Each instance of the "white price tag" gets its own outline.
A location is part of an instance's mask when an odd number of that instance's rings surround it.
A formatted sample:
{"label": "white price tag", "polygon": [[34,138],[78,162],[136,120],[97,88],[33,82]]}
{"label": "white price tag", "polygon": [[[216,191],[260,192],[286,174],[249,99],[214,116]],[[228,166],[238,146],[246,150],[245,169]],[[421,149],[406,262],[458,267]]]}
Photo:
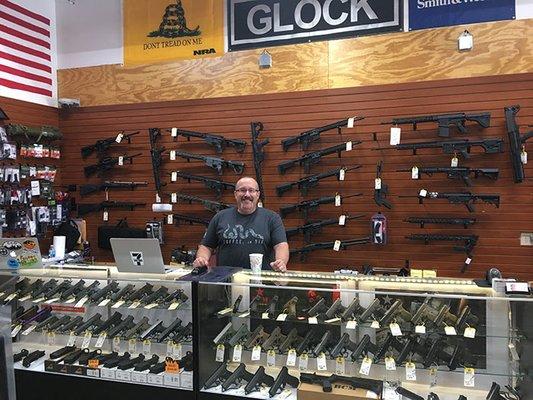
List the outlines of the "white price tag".
{"label": "white price tag", "polygon": [[434,387],[437,386],[438,378],[438,367],[434,365],[429,368],[430,386],[430,387]]}
{"label": "white price tag", "polygon": [[179,304],[183,304],[179,301],[176,301],[172,303],[168,308],[168,310],[175,310],[181,305]]}
{"label": "white price tag", "polygon": [[13,338],[17,336],[17,335],[21,330],[23,326],[24,325],[19,324],[14,327],[11,333],[11,337]]}
{"label": "white price tag", "polygon": [[86,331],[84,336],[81,348],[83,349],[91,347],[90,346],[90,342],[92,338],[92,334],[90,331]]}
{"label": "white price tag", "polygon": [[298,359],[298,367],[299,371],[307,371],[308,365],[308,355],[305,353],[304,353],[300,355]]}
{"label": "white price tag", "polygon": [[385,366],[387,371],[395,371],[396,369],[396,365],[395,361],[393,357],[386,357],[385,360]]}
{"label": "white price tag", "polygon": [[309,317],[308,320],[308,324],[316,325],[318,324],[318,320],[317,317]]}
{"label": "white price tag", "polygon": [[426,191],[428,190],[422,189],[421,189],[419,193],[419,196],[422,197],[427,197],[428,192]]}
{"label": "white price tag", "polygon": [[391,387],[384,387],[383,390],[383,400],[402,400],[400,395],[395,391],[395,388]]}
{"label": "white price tag", "polygon": [[467,257],[465,261],[465,264],[468,265],[472,262],[472,259],[469,257]]}
{"label": "white price tag", "polygon": [[45,300],[45,298],[43,297],[41,297],[39,298],[35,299],[34,298],[33,303],[39,303]]}
{"label": "white price tag", "polygon": [[391,323],[389,327],[391,332],[393,336],[402,336],[402,332],[400,327],[398,323]]}
{"label": "white price tag", "polygon": [[117,379],[116,378],[115,371],[107,368],[101,368],[101,378],[113,380]]}
{"label": "white price tag", "polygon": [[294,349],[290,349],[288,352],[286,363],[286,366],[290,367],[294,367],[296,366],[296,362],[297,356],[296,352]]}
{"label": "white price tag", "polygon": [[454,168],[458,167],[459,160],[458,160],[457,156],[454,156],[451,160],[451,167]]}
{"label": "white price tag", "polygon": [[180,374],[170,373],[165,373],[164,378],[164,384],[165,386],[174,387],[179,387],[180,385]]}
{"label": "white price tag", "polygon": [[141,304],[141,302],[139,301],[135,301],[127,308],[130,309],[134,309],[138,308]]}
{"label": "white price tag", "polygon": [[335,363],[335,374],[341,375],[345,375],[345,358],[343,357],[337,357]]}
{"label": "white price tag", "polygon": [[375,329],[379,329],[380,327],[380,325],[378,321],[376,320],[374,320],[371,324],[371,328]]}
{"label": "white price tag", "polygon": [[362,362],[361,365],[359,372],[362,375],[368,376],[369,375],[372,364],[372,359],[368,357],[365,357]]}
{"label": "white price tag", "polygon": [[145,355],[150,353],[151,351],[151,341],[147,339],[143,341],[143,347],[142,351]]}
{"label": "white price tag", "polygon": [[375,182],[374,189],[379,190],[382,188],[382,182],[381,178],[375,178]]}
{"label": "white price tag", "polygon": [[526,151],[522,151],[521,154],[521,161],[523,165],[527,164],[528,160],[528,155]]}
{"label": "white price tag", "polygon": [[251,361],[260,361],[261,357],[261,346],[258,345],[253,347],[251,357]]}
{"label": "white price tag", "polygon": [[225,315],[231,313],[232,313],[233,309],[232,307],[229,307],[225,308],[221,310],[216,314],[220,315]]}
{"label": "white price tag", "polygon": [[37,325],[31,325],[31,326],[27,328],[27,329],[23,331],[21,335],[24,336],[28,335],[30,333],[35,330],[35,329]]}
{"label": "white price tag", "polygon": [[177,180],[177,173],[176,171],[172,171],[171,174],[171,180],[172,182],[176,182]]}
{"label": "white price tag", "polygon": [[107,333],[104,331],[99,335],[95,345],[96,348],[102,348],[104,343],[107,336]]}
{"label": "white price tag", "polygon": [[272,367],[275,366],[276,360],[276,354],[274,350],[269,350],[267,353],[267,365],[268,367]]}
{"label": "white price tag", "polygon": [[416,366],[414,363],[410,362],[408,362],[405,367],[406,379],[408,381],[416,381]]}
{"label": "white price tag", "polygon": [[8,296],[4,299],[4,303],[9,303],[9,302],[17,297],[17,295],[18,294],[14,293]]}
{"label": "white price tag", "polygon": [[281,321],[281,322],[285,321],[288,315],[289,314],[282,313],[281,314],[280,313],[276,319],[276,321]]}
{"label": "white price tag", "polygon": [[161,198],[159,194],[160,193],[156,193],[155,196],[155,202],[157,203],[161,203]]}
{"label": "white price tag", "polygon": [[30,299],[31,298],[31,294],[27,295],[19,299],[20,302],[26,301]]}
{"label": "white price tag", "polygon": [[345,176],[346,172],[345,169],[341,169],[339,172],[339,181],[343,181],[345,180]]}
{"label": "white price tag", "polygon": [[71,333],[70,331],[69,340],[68,338],[67,346],[74,346],[76,341],[77,337],[73,331]]}
{"label": "white price tag", "polygon": [[217,345],[216,356],[215,360],[218,362],[222,362],[224,361],[225,347],[223,344]]}
{"label": "white price tag", "polygon": [[351,320],[346,323],[346,329],[352,329],[350,330],[356,329],[357,325],[357,322],[355,320]]}
{"label": "white price tag", "polygon": [[114,309],[119,308],[126,302],[123,300],[121,300],[117,302],[111,307]]}
{"label": "white price tag", "polygon": [[353,147],[352,141],[348,141],[347,143],[346,141],[346,151],[351,151]]}
{"label": "white price tag", "polygon": [[175,150],[171,150],[170,153],[170,159],[171,161],[175,161],[176,159],[176,152]]}
{"label": "white price tag", "polygon": [[346,215],[340,215],[339,217],[339,221],[338,223],[340,226],[344,226],[346,222]]}
{"label": "white price tag", "polygon": [[118,143],[121,143],[122,140],[124,136],[124,135],[122,132],[118,134],[115,140],[117,144]]}
{"label": "white price tag", "polygon": [[467,327],[464,332],[464,337],[469,338],[475,338],[476,334],[476,329],[472,327]]}
{"label": "white price tag", "polygon": [[324,321],[325,323],[330,324],[338,322],[342,319],[338,317],[334,317],[336,318],[332,318]]}
{"label": "white price tag", "polygon": [[78,301],[74,307],[76,308],[80,308],[81,307],[88,301],[88,297],[86,297],[88,296],[84,297]]}
{"label": "white price tag", "polygon": [[390,145],[394,146],[400,144],[401,138],[401,128],[396,126],[390,128]]}
{"label": "white price tag", "polygon": [[147,383],[152,384],[158,386],[162,386],[163,384],[163,375],[159,375],[151,374],[149,373],[147,376]]}
{"label": "white price tag", "polygon": [[170,357],[171,356],[172,356],[173,349],[174,343],[172,340],[168,340],[170,341],[167,341],[166,351],[166,355]]}
{"label": "white price tag", "polygon": [[354,127],[355,117],[351,117],[349,118],[348,119],[347,124],[347,128],[352,128]]}
{"label": "white price tag", "polygon": [[171,129],[171,137],[174,138],[178,136],[178,129],[179,128],[173,127]]}
{"label": "white price tag", "polygon": [[113,339],[112,344],[112,350],[118,352],[122,351],[121,350],[121,340],[119,336],[115,336]]}
{"label": "white price tag", "polygon": [[423,325],[417,325],[415,328],[415,333],[420,334],[426,334],[426,327]]}
{"label": "white price tag", "polygon": [[109,213],[107,210],[103,212],[103,217],[102,215],[103,221],[106,221],[106,223],[109,219]]}
{"label": "white price tag", "polygon": [[67,304],[71,304],[75,302],[75,297],[71,297],[63,303]]}
{"label": "white price tag", "polygon": [[320,353],[316,360],[317,362],[317,369],[320,371],[326,371],[327,369],[326,355],[324,353]]}
{"label": "white price tag", "polygon": [[235,347],[234,345],[233,352],[232,361],[235,362],[240,363],[242,358],[242,345],[236,345]]}
{"label": "white price tag", "polygon": [[123,166],[124,164],[124,156],[119,156],[118,159],[118,166]]}
{"label": "white price tag", "polygon": [[338,252],[340,250],[341,244],[342,242],[339,240],[335,240],[333,248],[333,250]]}
{"label": "white price tag", "polygon": [[100,371],[97,367],[96,369],[92,368],[88,368],[86,371],[87,376],[92,377],[99,378],[100,376]]}
{"label": "white price tag", "polygon": [[132,371],[132,382],[142,383],[146,383],[147,381],[147,374],[145,373]]}
{"label": "white price tag", "polygon": [[338,194],[336,194],[335,197],[335,207],[337,207],[341,206],[342,202],[342,197]]}
{"label": "white price tag", "polygon": [[269,319],[269,314],[268,312],[264,312],[263,314],[262,312],[262,319]]}
{"label": "white price tag", "polygon": [[454,336],[457,335],[456,329],[452,326],[446,326],[444,330],[445,330],[446,335],[450,336]]}
{"label": "white price tag", "polygon": [[414,166],[413,165],[411,172],[411,177],[414,181],[415,180],[419,179],[419,172],[418,167]]}
{"label": "white price tag", "polygon": [[464,386],[467,387],[475,387],[475,372],[474,368],[465,368],[464,371]]}
{"label": "white price tag", "polygon": [[173,214],[169,214],[168,216],[167,214],[167,223],[168,225],[172,225],[173,223]]}
{"label": "white price tag", "polygon": [[101,301],[97,306],[102,307],[107,306],[111,301],[111,299],[105,299]]}
{"label": "white price tag", "polygon": [[146,309],[149,310],[154,308],[158,306],[160,304],[156,303],[153,303],[149,304],[143,307]]}
{"label": "white price tag", "polygon": [[130,339],[128,342],[128,349],[129,353],[136,353],[137,346],[137,342],[136,339]]}

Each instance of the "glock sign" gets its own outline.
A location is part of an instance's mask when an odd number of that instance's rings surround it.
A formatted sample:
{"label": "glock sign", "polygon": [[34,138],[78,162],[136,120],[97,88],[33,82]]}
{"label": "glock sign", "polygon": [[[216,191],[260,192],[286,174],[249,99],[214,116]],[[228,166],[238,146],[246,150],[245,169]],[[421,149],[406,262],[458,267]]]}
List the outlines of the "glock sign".
{"label": "glock sign", "polygon": [[144,261],[143,254],[142,252],[130,252],[131,260],[133,265],[135,266],[139,266],[139,267],[144,265]]}
{"label": "glock sign", "polygon": [[228,0],[228,47],[230,51],[323,40],[344,38],[386,32],[396,32],[403,29],[402,16],[403,0]]}

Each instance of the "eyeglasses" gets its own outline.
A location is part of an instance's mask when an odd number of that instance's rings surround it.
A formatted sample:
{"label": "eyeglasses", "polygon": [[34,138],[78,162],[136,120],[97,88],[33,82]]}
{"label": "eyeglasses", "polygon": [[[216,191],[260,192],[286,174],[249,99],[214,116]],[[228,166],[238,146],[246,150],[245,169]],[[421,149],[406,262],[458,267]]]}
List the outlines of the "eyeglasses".
{"label": "eyeglasses", "polygon": [[259,191],[258,189],[250,188],[240,188],[235,190],[235,192],[237,192],[241,194],[246,194],[248,192],[252,194],[258,193]]}

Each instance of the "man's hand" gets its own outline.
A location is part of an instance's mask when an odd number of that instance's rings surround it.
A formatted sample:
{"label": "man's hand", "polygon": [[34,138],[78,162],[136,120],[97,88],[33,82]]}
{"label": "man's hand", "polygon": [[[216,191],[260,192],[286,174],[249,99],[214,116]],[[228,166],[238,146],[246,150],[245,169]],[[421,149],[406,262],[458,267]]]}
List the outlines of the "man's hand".
{"label": "man's hand", "polygon": [[286,264],[283,260],[279,259],[275,260],[275,261],[270,263],[270,265],[274,271],[281,272],[286,272],[287,270]]}
{"label": "man's hand", "polygon": [[203,257],[199,257],[195,259],[193,263],[193,267],[197,267],[208,266],[209,260],[208,260]]}

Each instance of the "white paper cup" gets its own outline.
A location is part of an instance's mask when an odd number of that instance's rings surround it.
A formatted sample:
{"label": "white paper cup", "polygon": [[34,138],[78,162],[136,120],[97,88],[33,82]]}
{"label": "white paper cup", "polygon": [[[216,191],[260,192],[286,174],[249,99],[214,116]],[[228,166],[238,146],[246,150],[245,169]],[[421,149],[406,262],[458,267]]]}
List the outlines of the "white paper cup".
{"label": "white paper cup", "polygon": [[253,253],[249,255],[250,259],[250,267],[252,271],[252,273],[256,274],[260,274],[262,269],[262,266],[263,254],[257,253]]}

